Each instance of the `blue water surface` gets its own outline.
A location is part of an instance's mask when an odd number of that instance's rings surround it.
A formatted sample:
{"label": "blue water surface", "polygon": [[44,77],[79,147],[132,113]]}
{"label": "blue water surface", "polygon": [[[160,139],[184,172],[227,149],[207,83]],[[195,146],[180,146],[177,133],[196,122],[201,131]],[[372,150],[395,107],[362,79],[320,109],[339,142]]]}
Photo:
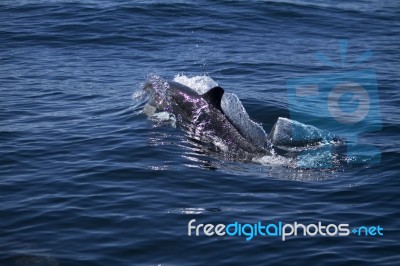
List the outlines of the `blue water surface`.
{"label": "blue water surface", "polygon": [[[364,0],[352,1],[148,1],[2,0],[0,7],[0,265],[285,265],[396,265],[400,260],[399,235],[400,99],[400,20],[400,2]],[[337,169],[295,169],[277,165],[228,161],[192,150],[180,128],[156,125],[141,112],[143,104],[132,98],[151,72],[171,80],[180,73],[190,77],[208,75],[227,91],[237,94],[251,117],[269,131],[279,116],[288,117],[293,109],[310,113],[310,122],[320,123],[325,117],[311,112],[306,103],[293,106],[288,105],[286,82],[291,79],[361,70],[373,69],[376,73],[382,129],[359,136],[359,141],[374,146],[381,154],[381,162],[357,164]],[[279,237],[256,237],[247,242],[244,236],[229,237],[187,236],[187,224],[192,218],[201,223],[257,222],[346,223],[351,227],[379,225],[384,228],[384,236],[310,237],[292,237],[283,242]],[[340,51],[340,40],[348,41],[345,64]],[[372,57],[357,64],[357,58],[367,50],[372,51]],[[333,64],[317,59],[316,53],[323,53]]]}

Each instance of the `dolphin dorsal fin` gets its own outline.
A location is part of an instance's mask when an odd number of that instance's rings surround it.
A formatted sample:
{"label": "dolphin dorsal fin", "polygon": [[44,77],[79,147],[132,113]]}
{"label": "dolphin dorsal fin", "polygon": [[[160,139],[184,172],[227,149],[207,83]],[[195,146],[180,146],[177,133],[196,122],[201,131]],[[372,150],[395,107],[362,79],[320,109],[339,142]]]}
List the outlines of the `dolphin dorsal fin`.
{"label": "dolphin dorsal fin", "polygon": [[212,105],[216,108],[222,112],[223,112],[221,106],[221,100],[224,93],[224,91],[221,87],[217,86],[212,88],[207,92],[203,94],[202,95],[202,96],[208,103]]}

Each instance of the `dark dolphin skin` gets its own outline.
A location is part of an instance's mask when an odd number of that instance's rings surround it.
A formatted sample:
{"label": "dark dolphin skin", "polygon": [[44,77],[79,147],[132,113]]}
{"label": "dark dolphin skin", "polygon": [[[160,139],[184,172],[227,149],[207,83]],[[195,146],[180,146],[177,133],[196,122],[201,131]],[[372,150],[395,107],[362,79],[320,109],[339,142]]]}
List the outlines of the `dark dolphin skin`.
{"label": "dark dolphin skin", "polygon": [[[279,118],[265,141],[260,139],[260,134],[254,131],[246,132],[242,131],[243,125],[229,117],[221,106],[221,102],[224,91],[219,85],[200,95],[194,90],[182,84],[172,81],[167,81],[157,76],[151,79],[144,85],[144,89],[150,92],[150,97],[143,112],[147,113],[145,108],[154,114],[155,110],[167,112],[174,115],[177,121],[188,137],[189,142],[194,146],[196,152],[205,153],[215,152],[222,155],[224,159],[249,162],[266,155],[279,155],[288,158],[295,158],[299,155],[310,154],[311,161],[313,154],[327,150],[319,148],[330,146],[335,165],[346,161],[345,151],[347,143],[330,132],[286,118]],[[306,169],[307,166],[300,166]]]}
{"label": "dark dolphin skin", "polygon": [[221,107],[221,101],[224,91],[221,87],[215,87],[211,89],[206,93],[201,95],[194,90],[182,84],[172,81],[162,81],[158,80],[158,82],[149,82],[145,85],[145,89],[149,90],[151,93],[149,104],[161,111],[167,111],[174,114],[178,122],[193,141],[201,144],[206,147],[213,143],[211,150],[221,151],[237,159],[248,160],[255,157],[269,154],[268,150],[258,144],[254,143],[243,134],[229,119],[224,113]]}

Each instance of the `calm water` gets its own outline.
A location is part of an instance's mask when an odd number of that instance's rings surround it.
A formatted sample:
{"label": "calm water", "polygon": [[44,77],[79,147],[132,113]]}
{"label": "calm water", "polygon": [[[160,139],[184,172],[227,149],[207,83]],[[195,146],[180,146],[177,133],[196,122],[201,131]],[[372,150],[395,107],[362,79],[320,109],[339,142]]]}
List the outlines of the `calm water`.
{"label": "calm water", "polygon": [[[0,265],[219,265],[257,265],[278,264],[313,265],[350,263],[354,265],[392,265],[400,260],[399,208],[400,100],[399,84],[400,54],[400,4],[396,1],[300,1],[147,1],[64,1],[2,0],[0,7]],[[290,117],[285,81],[292,78],[332,73],[332,68],[322,64],[313,56],[320,51],[336,62],[340,62],[339,43],[342,39],[348,40],[347,61],[352,62],[369,48],[374,55],[359,66],[376,70],[383,129],[363,136],[363,140],[381,150],[382,163],[357,165],[334,171],[288,169],[265,164],[232,162],[191,151],[180,128],[158,126],[141,113],[143,103],[131,98],[150,72],[171,79],[180,73],[190,77],[208,75],[228,91],[236,93],[253,119],[261,123],[267,133],[279,116]],[[193,218],[202,223],[258,222],[347,223],[354,227],[379,225],[384,228],[384,236],[312,237],[292,237],[283,243],[278,237],[256,237],[249,242],[243,237],[187,237],[187,224]]]}

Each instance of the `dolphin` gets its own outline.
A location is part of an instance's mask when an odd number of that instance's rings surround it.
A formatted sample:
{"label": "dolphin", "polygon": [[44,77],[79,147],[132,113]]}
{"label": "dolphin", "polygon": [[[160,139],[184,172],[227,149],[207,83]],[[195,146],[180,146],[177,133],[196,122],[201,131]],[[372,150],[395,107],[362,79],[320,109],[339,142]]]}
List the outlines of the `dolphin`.
{"label": "dolphin", "polygon": [[251,138],[226,115],[221,105],[222,96],[224,95],[224,89],[218,86],[212,88],[204,94],[199,94],[194,90],[180,83],[173,81],[165,81],[160,78],[152,81],[149,81],[145,84],[144,89],[150,91],[151,95],[148,104],[159,111],[165,111],[174,114],[178,122],[189,136],[192,141],[206,146],[212,143],[213,145],[209,149],[222,152],[232,158],[244,160],[250,160],[256,156],[270,155],[270,151]]}
{"label": "dolphin", "polygon": [[[202,94],[180,83],[173,81],[167,81],[158,76],[150,76],[143,88],[151,94],[144,108],[144,113],[154,117],[171,119],[179,124],[186,134],[190,143],[195,146],[195,150],[204,153],[215,152],[222,155],[224,159],[244,161],[256,161],[266,156],[280,156],[301,161],[300,167],[307,168],[305,161],[312,163],[319,158],[317,154],[324,154],[326,150],[330,150],[332,157],[339,162],[344,159],[343,153],[346,149],[346,142],[330,132],[293,120],[280,117],[274,125],[270,133],[266,134],[262,127],[250,119],[236,95],[229,93],[225,93],[224,89],[219,86],[214,87]],[[232,105],[239,108],[231,109]]]}

